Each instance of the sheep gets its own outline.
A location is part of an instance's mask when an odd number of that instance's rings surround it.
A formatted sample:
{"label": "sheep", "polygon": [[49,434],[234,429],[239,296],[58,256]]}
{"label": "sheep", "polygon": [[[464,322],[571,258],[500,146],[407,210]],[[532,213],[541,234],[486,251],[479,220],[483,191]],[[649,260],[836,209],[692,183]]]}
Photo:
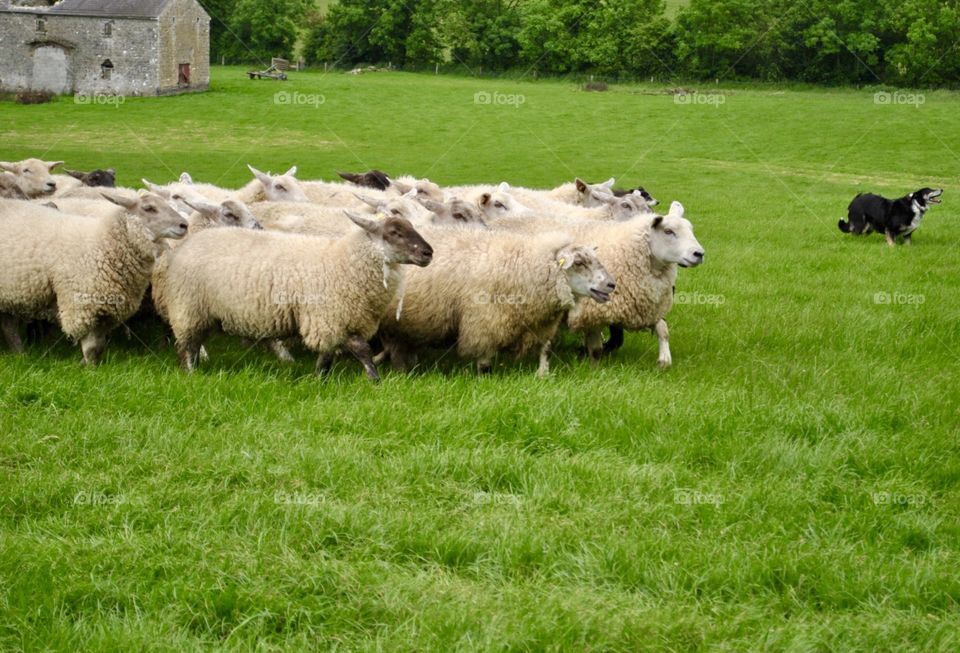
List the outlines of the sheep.
{"label": "sheep", "polygon": [[20,187],[16,176],[8,172],[0,172],[0,198],[10,199],[27,200],[28,196],[23,191]]}
{"label": "sheep", "polygon": [[53,169],[63,164],[63,161],[48,162],[32,158],[17,162],[0,162],[0,170],[8,172],[14,176],[21,191],[30,198],[52,195],[57,189],[57,181],[51,173]]}
{"label": "sheep", "polygon": [[352,173],[338,172],[337,174],[342,178],[358,186],[384,191],[390,186],[391,181],[388,175],[380,170],[373,169],[365,173]]}
{"label": "sheep", "polygon": [[511,233],[447,228],[424,230],[425,235],[436,245],[438,254],[430,269],[409,271],[402,299],[394,301],[381,324],[380,337],[396,368],[403,370],[416,362],[407,352],[412,347],[447,344],[455,341],[460,357],[476,360],[478,373],[489,372],[496,353],[506,350],[523,356],[535,347],[539,348],[538,376],[548,376],[550,346],[564,315],[587,296],[604,303],[616,287],[613,280],[591,249],[575,245],[572,237],[559,231],[530,239]]}
{"label": "sheep", "polygon": [[[543,198],[570,204],[592,207],[600,206],[606,201],[596,195],[597,192],[611,194],[618,198],[633,194],[637,194],[651,207],[658,205],[658,201],[654,198],[642,187],[638,187],[630,189],[622,189],[614,188],[615,179],[611,178],[599,184],[590,184],[577,177],[573,183],[567,183],[548,191],[532,191],[528,189],[521,189],[528,192],[540,194]],[[523,194],[519,193],[518,197],[523,201]]]}
{"label": "sheep", "polygon": [[226,189],[210,184],[194,183],[188,173],[181,174],[179,181],[164,186],[156,185],[145,179],[141,180],[145,187],[152,191],[174,202],[188,197],[200,202],[202,197],[206,201],[218,203],[232,198],[248,205],[260,201],[275,201],[304,202],[309,201],[295,177],[297,170],[296,165],[282,175],[274,175],[262,172],[252,166],[247,166],[255,178],[240,189]]}
{"label": "sheep", "polygon": [[420,199],[429,199],[439,202],[444,201],[445,197],[441,187],[428,179],[418,179],[411,176],[402,176],[396,179],[391,179],[389,175],[379,170],[373,169],[365,173],[351,173],[337,172],[340,177],[356,185],[381,191],[393,190],[401,195],[405,195],[411,191],[415,191],[414,195]]}
{"label": "sheep", "polygon": [[603,352],[602,329],[610,326],[612,339],[622,339],[622,330],[650,329],[657,335],[659,345],[658,364],[665,369],[673,363],[669,347],[669,333],[665,317],[672,307],[673,293],[677,275],[677,267],[696,267],[704,261],[705,252],[695,236],[682,204],[674,201],[667,216],[656,215],[640,216],[621,222],[563,221],[545,219],[501,221],[493,227],[531,235],[538,230],[549,231],[561,225],[578,239],[597,244],[600,255],[617,279],[618,290],[609,303],[602,306],[583,303],[569,313],[565,324],[572,330],[584,334],[588,353],[593,361],[598,360]]}
{"label": "sheep", "polygon": [[140,306],[158,250],[158,240],[182,238],[188,227],[181,216],[156,195],[146,194],[133,200],[120,196],[106,196],[124,209],[115,214],[96,219],[73,216],[31,203],[0,200],[0,225],[5,235],[0,241],[0,315],[8,344],[17,353],[24,349],[16,331],[16,319],[56,319],[67,336],[80,343],[84,365],[98,365],[110,329],[132,316]]}
{"label": "sheep", "polygon": [[103,187],[114,188],[116,185],[116,172],[114,168],[109,168],[105,170],[101,169],[94,170],[88,173],[63,169],[66,174],[80,181],[83,186],[90,187]]}
{"label": "sheep", "polygon": [[590,190],[591,207],[569,204],[550,199],[538,192],[515,188],[503,183],[498,190],[515,198],[534,214],[559,218],[601,220],[618,220],[627,219],[639,213],[652,213],[651,209],[639,193],[616,197],[604,187],[596,187]]}
{"label": "sheep", "polygon": [[495,187],[485,185],[450,187],[445,190],[448,197],[462,200],[476,205],[481,211],[485,220],[489,221],[500,218],[534,216],[533,211],[510,194],[510,185],[505,182]]}
{"label": "sheep", "polygon": [[256,339],[280,339],[299,335],[306,347],[319,353],[316,371],[322,376],[329,370],[335,351],[343,346],[364,365],[368,378],[377,383],[380,378],[367,341],[376,333],[381,318],[402,282],[401,264],[429,265],[434,251],[408,221],[390,216],[378,222],[349,212],[348,217],[360,228],[339,239],[328,239],[305,235],[235,229],[203,230],[171,253],[160,291],[165,297],[167,315],[176,339],[178,354],[183,369],[189,373],[195,368],[200,346],[217,325],[228,333]]}

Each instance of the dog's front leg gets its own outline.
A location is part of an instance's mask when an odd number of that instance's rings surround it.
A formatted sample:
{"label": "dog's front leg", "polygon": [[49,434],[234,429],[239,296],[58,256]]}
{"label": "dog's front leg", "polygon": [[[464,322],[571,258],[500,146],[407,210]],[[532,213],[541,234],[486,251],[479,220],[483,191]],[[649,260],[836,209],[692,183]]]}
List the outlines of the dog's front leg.
{"label": "dog's front leg", "polygon": [[909,246],[912,246],[912,234],[908,234],[904,236],[904,243]]}
{"label": "dog's front leg", "polygon": [[889,230],[885,230],[885,234],[887,243],[890,247],[894,247],[896,244],[896,240],[893,234]]}

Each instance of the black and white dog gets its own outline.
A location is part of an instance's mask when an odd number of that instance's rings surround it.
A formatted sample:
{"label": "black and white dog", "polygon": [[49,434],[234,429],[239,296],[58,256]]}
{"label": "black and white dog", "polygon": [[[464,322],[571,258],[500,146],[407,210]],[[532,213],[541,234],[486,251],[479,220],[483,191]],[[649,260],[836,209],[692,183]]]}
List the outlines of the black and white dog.
{"label": "black and white dog", "polygon": [[842,232],[858,235],[871,233],[875,231],[885,234],[889,246],[894,246],[898,237],[903,237],[905,243],[912,244],[912,234],[919,226],[930,205],[941,203],[942,189],[923,188],[911,194],[895,200],[891,200],[875,194],[859,194],[848,206],[848,221],[840,220],[837,225]]}

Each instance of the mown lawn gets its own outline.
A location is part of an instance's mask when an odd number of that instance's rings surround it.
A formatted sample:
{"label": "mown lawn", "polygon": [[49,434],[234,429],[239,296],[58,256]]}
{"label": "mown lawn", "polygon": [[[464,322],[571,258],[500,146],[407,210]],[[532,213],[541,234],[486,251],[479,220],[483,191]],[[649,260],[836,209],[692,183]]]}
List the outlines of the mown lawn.
{"label": "mown lawn", "polygon": [[[580,359],[573,339],[560,346],[551,380],[534,379],[534,364],[505,361],[483,379],[446,354],[412,377],[386,372],[383,385],[371,387],[354,361],[341,361],[328,382],[314,380],[310,355],[291,368],[225,337],[211,342],[212,364],[188,379],[152,325],[134,321],[130,338],[116,331],[102,368],[80,369],[78,349],[51,337],[22,357],[0,356],[0,650],[592,650],[956,651],[960,645],[960,472],[958,370],[960,342],[959,95],[929,92],[921,106],[875,103],[872,92],[735,89],[680,105],[656,87],[619,87],[589,94],[561,82],[522,83],[406,74],[295,74],[288,84],[246,81],[240,68],[215,69],[213,92],[192,96],[28,107],[0,103],[0,159],[62,158],[75,168],[116,166],[122,183],[170,180],[186,169],[198,180],[237,185],[247,181],[246,162],[277,172],[299,164],[301,177],[332,177],[336,170],[378,168],[452,184],[487,181],[549,187],[576,176],[643,184],[662,201],[682,200],[708,253],[706,265],[680,274],[671,325],[674,368],[658,371],[654,336],[630,333],[624,350],[595,369]],[[888,249],[879,236],[855,240],[835,228],[853,194],[867,189],[897,196],[925,185],[945,187],[945,203],[929,213],[911,248]],[[476,92],[507,102],[476,105]]]}

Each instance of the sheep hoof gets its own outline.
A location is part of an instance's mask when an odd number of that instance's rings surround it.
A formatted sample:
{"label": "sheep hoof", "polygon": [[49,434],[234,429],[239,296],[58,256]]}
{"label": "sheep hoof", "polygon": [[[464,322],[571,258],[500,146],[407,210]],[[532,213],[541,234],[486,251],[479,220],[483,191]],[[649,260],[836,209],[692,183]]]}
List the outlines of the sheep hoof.
{"label": "sheep hoof", "polygon": [[657,363],[660,369],[668,369],[672,364],[672,357],[662,357],[664,358],[659,358]]}

